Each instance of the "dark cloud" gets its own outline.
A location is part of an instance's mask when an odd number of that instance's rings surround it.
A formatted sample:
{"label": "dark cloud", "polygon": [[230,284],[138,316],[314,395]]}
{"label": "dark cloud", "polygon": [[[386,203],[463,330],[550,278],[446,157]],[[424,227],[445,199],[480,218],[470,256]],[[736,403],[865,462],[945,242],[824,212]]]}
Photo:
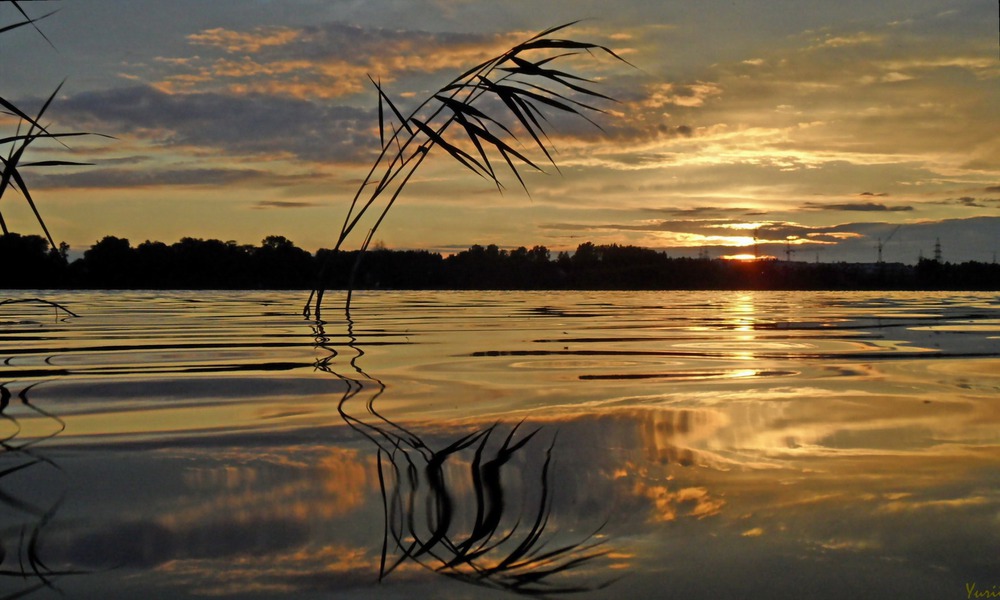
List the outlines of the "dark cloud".
{"label": "dark cloud", "polygon": [[761,226],[755,233],[760,240],[783,241],[789,239],[808,239],[815,242],[826,241],[828,237],[833,236],[838,233],[835,227],[812,227],[788,223],[772,223]]}
{"label": "dark cloud", "polygon": [[492,34],[484,35],[356,26],[338,22],[328,22],[306,27],[266,26],[244,29],[212,28],[187,36],[193,55],[178,58],[158,57],[150,64],[141,65],[143,79],[156,81],[170,91],[203,92],[237,86],[243,90],[263,90],[272,95],[319,98],[332,98],[353,94],[368,88],[368,73],[384,82],[401,82],[441,71],[460,71],[506,49],[514,39]]}
{"label": "dark cloud", "polygon": [[538,225],[539,229],[546,230],[582,231],[592,231],[610,228],[617,228],[623,226],[609,225],[588,224],[570,223],[546,223]]}
{"label": "dark cloud", "polygon": [[697,133],[692,125],[684,124],[675,125],[669,122],[658,122],[661,117],[655,117],[643,114],[643,110],[639,109],[628,114],[624,118],[616,119],[600,117],[596,119],[600,126],[600,130],[579,118],[576,123],[568,122],[558,124],[558,131],[562,132],[567,126],[572,134],[583,139],[601,140],[618,142],[629,141],[657,141],[696,137]]}
{"label": "dark cloud", "polygon": [[[608,223],[586,224],[554,223],[540,225],[542,229],[555,230],[640,232],[666,232],[692,234],[699,234],[709,236],[739,236],[744,237],[753,235],[753,230],[737,229],[730,226],[746,223],[744,219],[693,219],[681,219],[663,220],[651,222],[641,222],[636,224],[626,223]],[[758,231],[768,230],[776,231],[782,224],[770,224],[760,227]],[[795,231],[804,233],[807,229],[799,227]]]}
{"label": "dark cloud", "polygon": [[867,191],[859,194],[860,196],[881,197],[887,197],[890,195],[887,193],[879,193],[867,192]]}
{"label": "dark cloud", "polygon": [[978,201],[976,198],[965,196],[966,197],[961,197],[956,200],[956,203],[966,207],[985,208],[986,206]]}
{"label": "dark cloud", "polygon": [[641,122],[623,124],[611,123],[608,127],[602,126],[605,131],[597,131],[604,137],[620,138],[625,137],[640,139],[661,139],[690,138],[694,136],[694,131],[692,127],[684,124],[675,126],[668,123],[659,123],[644,128],[636,126],[644,124]]}
{"label": "dark cloud", "polygon": [[[97,162],[102,167],[106,168],[111,166],[128,165],[128,166],[142,164],[152,160],[152,157],[147,155],[133,155],[129,156],[100,158]],[[114,142],[110,142],[109,145],[113,146]]]}
{"label": "dark cloud", "polygon": [[272,201],[262,201],[257,203],[252,207],[255,209],[274,209],[297,208],[307,208],[317,206],[317,204],[315,203],[303,201],[286,201],[274,200]]}
{"label": "dark cloud", "polygon": [[[206,55],[217,49],[220,53],[242,56],[251,55],[259,62],[288,59],[302,60],[341,59],[348,55],[353,62],[363,63],[378,57],[388,62],[399,56],[423,57],[416,64],[433,64],[433,54],[448,48],[488,46],[497,41],[497,35],[439,32],[400,28],[366,27],[338,21],[332,21],[300,28],[276,27],[259,27],[243,30],[216,28],[204,30],[187,38],[190,43],[201,48],[199,55]],[[497,52],[504,50],[498,46]]]}
{"label": "dark cloud", "polygon": [[984,189],[985,192],[990,193],[1000,193],[1000,186],[989,186]]}
{"label": "dark cloud", "polygon": [[102,188],[147,187],[167,185],[174,186],[222,185],[254,181],[264,181],[274,184],[280,177],[263,171],[248,169],[142,169],[129,170],[112,168],[104,170],[99,168],[64,174],[33,174],[31,186],[39,188]]}
{"label": "dark cloud", "polygon": [[[339,22],[330,22],[304,29],[302,38],[291,44],[275,47],[274,54],[298,59],[303,57],[314,58],[353,56],[358,57],[383,57],[419,55],[425,58],[421,63],[430,67],[434,64],[433,55],[438,52],[446,52],[457,47],[480,47],[497,43],[497,36],[475,34],[380,28],[366,28]],[[506,49],[498,46],[497,53]]]}
{"label": "dark cloud", "polygon": [[321,161],[366,159],[379,142],[371,133],[377,118],[374,111],[345,106],[327,105],[292,98],[260,95],[239,96],[215,92],[168,94],[148,86],[135,86],[78,94],[60,102],[59,115],[83,128],[117,136],[138,134],[162,147],[196,147],[221,149],[234,154],[260,156],[292,153],[298,158]]}
{"label": "dark cloud", "polygon": [[966,196],[957,199],[955,202],[963,206],[977,208],[995,208],[1000,206],[1000,198],[977,198]]}
{"label": "dark cloud", "polygon": [[978,198],[970,196],[963,196],[956,198],[948,198],[927,203],[929,204],[945,206],[954,206],[956,205],[969,208],[992,208],[1000,206],[1000,198]]}
{"label": "dark cloud", "polygon": [[743,207],[699,206],[701,207],[677,208],[657,208],[645,209],[646,212],[652,212],[677,216],[698,218],[696,217],[720,218],[754,217],[764,215],[765,211]]}
{"label": "dark cloud", "polygon": [[808,202],[802,207],[806,210],[839,211],[866,212],[907,212],[915,209],[911,206],[904,205],[898,206],[888,206],[882,203],[868,202],[842,203],[830,203]]}

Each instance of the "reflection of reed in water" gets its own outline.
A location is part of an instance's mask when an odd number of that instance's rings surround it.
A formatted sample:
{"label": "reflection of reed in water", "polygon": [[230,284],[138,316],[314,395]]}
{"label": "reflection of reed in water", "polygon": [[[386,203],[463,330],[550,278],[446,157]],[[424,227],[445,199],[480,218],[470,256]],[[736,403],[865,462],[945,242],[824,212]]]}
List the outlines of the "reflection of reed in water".
{"label": "reflection of reed in water", "polygon": [[0,306],[4,305],[25,303],[34,304],[43,304],[54,308],[57,318],[60,310],[61,311],[72,317],[77,317],[78,315],[74,313],[64,306],[54,302],[37,298],[30,298],[26,299],[7,299],[0,301]]}
{"label": "reflection of reed in water", "polygon": [[82,573],[77,571],[51,569],[40,556],[42,534],[57,512],[62,502],[62,496],[53,502],[43,504],[30,500],[12,490],[11,482],[16,473],[37,472],[36,467],[49,467],[61,473],[61,469],[55,462],[35,451],[35,446],[60,434],[65,428],[64,422],[57,416],[32,404],[28,398],[28,393],[37,383],[22,388],[16,396],[22,405],[34,413],[54,422],[58,426],[48,434],[20,441],[22,430],[21,421],[8,410],[14,397],[7,383],[0,383],[0,417],[12,431],[0,439],[0,507],[9,514],[21,515],[21,525],[0,529],[0,581],[19,581],[22,588],[0,598],[4,600],[23,597],[43,588],[57,589],[54,580],[60,576]]}
{"label": "reflection of reed in water", "polygon": [[[330,353],[316,362],[317,367],[348,383],[337,409],[347,424],[377,446],[378,475],[384,507],[384,530],[379,571],[380,581],[408,559],[437,573],[478,585],[525,594],[567,593],[604,588],[612,581],[592,585],[555,581],[557,577],[608,553],[593,533],[582,540],[555,544],[553,533],[545,534],[552,521],[552,494],[550,476],[555,438],[547,445],[541,444],[540,428],[523,434],[521,422],[511,427],[504,435],[500,424],[473,431],[435,450],[414,431],[392,421],[376,411],[375,402],[387,389],[383,382],[367,374],[357,363],[365,352],[357,345],[351,319],[347,319],[347,346],[354,352],[348,363],[357,377],[343,376],[333,368],[338,355],[321,321],[316,326],[316,344]],[[361,417],[348,410],[348,404],[365,389],[371,391]],[[511,476],[515,457],[525,464],[520,480]],[[538,465],[536,480],[526,474],[529,465]]]}

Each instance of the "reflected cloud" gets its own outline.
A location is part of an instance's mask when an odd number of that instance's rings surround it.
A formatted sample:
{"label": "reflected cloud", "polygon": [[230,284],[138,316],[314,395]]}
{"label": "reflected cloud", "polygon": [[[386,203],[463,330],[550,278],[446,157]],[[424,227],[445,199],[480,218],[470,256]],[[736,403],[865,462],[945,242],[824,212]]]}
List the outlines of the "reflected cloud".
{"label": "reflected cloud", "polygon": [[[283,456],[266,457],[262,464],[248,465],[245,452],[217,453],[214,458],[222,464],[190,469],[183,474],[183,481],[191,499],[158,519],[157,523],[171,530],[182,530],[196,527],[198,523],[214,521],[221,517],[235,523],[243,523],[249,528],[263,522],[275,520],[287,520],[299,523],[322,522],[354,513],[363,505],[377,488],[376,482],[369,476],[374,466],[373,461],[363,457],[355,450],[336,448],[324,449],[320,452],[292,447],[284,450]],[[288,469],[297,474],[289,482],[268,477],[266,471],[270,468]],[[267,502],[262,502],[262,494],[266,494]]]}
{"label": "reflected cloud", "polygon": [[700,487],[693,487],[683,488],[676,491],[671,491],[665,486],[647,486],[640,481],[636,486],[635,494],[647,497],[653,502],[654,511],[650,519],[654,522],[664,522],[675,521],[681,508],[687,508],[687,515],[700,519],[720,514],[726,503],[723,499],[712,498],[707,489]]}
{"label": "reflected cloud", "polygon": [[683,466],[710,466],[716,468],[725,468],[727,461],[718,456],[694,449],[698,443],[713,439],[721,429],[728,425],[728,419],[722,412],[709,410],[694,410],[684,409],[676,410],[664,409],[644,412],[632,411],[627,418],[642,427],[643,446],[650,461],[665,464],[677,464]]}
{"label": "reflected cloud", "polygon": [[879,511],[890,513],[911,512],[930,510],[960,510],[975,506],[981,506],[991,504],[992,500],[984,496],[973,496],[963,498],[917,501],[911,501],[907,499],[901,499],[893,500],[879,507]]}
{"label": "reflected cloud", "polygon": [[293,594],[311,591],[341,590],[364,586],[369,583],[372,557],[360,549],[348,546],[334,544],[316,548],[300,548],[291,552],[270,554],[265,557],[249,557],[236,563],[208,558],[168,562],[157,567],[157,571],[173,579],[193,585],[204,595],[226,597],[242,597],[254,594]]}

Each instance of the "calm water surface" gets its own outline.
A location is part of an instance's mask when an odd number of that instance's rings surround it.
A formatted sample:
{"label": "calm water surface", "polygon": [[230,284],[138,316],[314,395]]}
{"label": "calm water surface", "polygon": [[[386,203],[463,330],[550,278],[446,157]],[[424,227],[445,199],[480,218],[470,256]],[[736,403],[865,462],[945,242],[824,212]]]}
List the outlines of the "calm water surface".
{"label": "calm water surface", "polygon": [[301,318],[303,294],[286,292],[66,293],[7,292],[0,299],[46,297],[81,315],[73,318],[36,302],[0,306],[0,598],[312,598],[510,597],[511,592],[578,592],[574,597],[775,598],[961,598],[1000,587],[1000,295],[984,294],[666,292],[662,293],[365,293],[357,295],[349,322],[330,300],[325,324]]}

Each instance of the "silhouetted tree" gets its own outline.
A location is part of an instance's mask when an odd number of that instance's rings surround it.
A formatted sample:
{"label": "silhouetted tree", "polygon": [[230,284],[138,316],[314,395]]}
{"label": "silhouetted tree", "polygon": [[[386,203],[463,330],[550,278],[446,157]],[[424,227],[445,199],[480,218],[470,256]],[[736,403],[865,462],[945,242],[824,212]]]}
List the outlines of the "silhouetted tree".
{"label": "silhouetted tree", "polygon": [[147,240],[137,246],[135,250],[135,268],[133,275],[137,283],[136,287],[147,289],[167,289],[179,287],[179,283],[175,278],[172,249],[162,242],[154,242]]}
{"label": "silhouetted tree", "polygon": [[266,288],[291,289],[307,287],[312,284],[312,279],[315,268],[313,257],[309,252],[297,247],[289,240],[283,236],[273,235],[264,238],[260,247],[252,251],[253,262],[252,271],[256,287]]}
{"label": "silhouetted tree", "polygon": [[64,256],[59,250],[51,249],[47,240],[39,235],[21,235],[16,233],[0,234],[0,288],[26,288],[61,287],[68,284],[68,266]]}
{"label": "silhouetted tree", "polygon": [[175,277],[185,287],[204,289],[223,288],[254,288],[253,280],[250,274],[248,258],[252,251],[251,247],[241,246],[233,242],[224,242],[214,239],[206,240],[186,237],[171,246],[174,255]]}
{"label": "silhouetted tree", "polygon": [[443,260],[440,254],[435,254],[425,251],[393,251],[384,249],[369,250],[363,258],[356,282],[359,286],[374,289],[431,289],[440,286],[444,283],[442,269]]}
{"label": "silhouetted tree", "polygon": [[579,245],[572,257],[572,262],[575,268],[591,268],[597,265],[601,259],[597,249],[592,242],[587,242]]}
{"label": "silhouetted tree", "polygon": [[135,268],[134,256],[128,239],[111,236],[105,236],[84,253],[85,268],[84,273],[88,287],[115,289],[129,287],[134,280]]}

